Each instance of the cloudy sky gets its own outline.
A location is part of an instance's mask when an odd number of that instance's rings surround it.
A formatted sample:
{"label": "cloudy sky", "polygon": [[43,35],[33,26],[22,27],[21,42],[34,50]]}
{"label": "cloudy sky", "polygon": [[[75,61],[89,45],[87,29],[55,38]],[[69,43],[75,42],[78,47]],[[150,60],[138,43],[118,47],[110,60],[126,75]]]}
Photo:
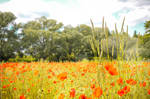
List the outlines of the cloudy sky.
{"label": "cloudy sky", "polygon": [[0,11],[4,12],[5,11],[9,11],[14,13],[17,18],[16,22],[26,22],[33,19],[38,18],[41,16],[46,16],[46,17],[51,19],[55,19],[60,22],[63,22],[65,26],[66,25],[70,24],[74,26],[81,24],[85,24],[90,25],[90,18],[91,18],[96,26],[101,26],[102,18],[104,16],[110,30],[114,30],[114,24],[117,23],[119,29],[122,22],[124,16],[126,18],[125,25],[126,27],[128,24],[130,34],[132,35],[135,29],[138,32],[144,33],[145,32],[144,27],[144,23],[146,20],[150,20],[150,0],[0,0]]}

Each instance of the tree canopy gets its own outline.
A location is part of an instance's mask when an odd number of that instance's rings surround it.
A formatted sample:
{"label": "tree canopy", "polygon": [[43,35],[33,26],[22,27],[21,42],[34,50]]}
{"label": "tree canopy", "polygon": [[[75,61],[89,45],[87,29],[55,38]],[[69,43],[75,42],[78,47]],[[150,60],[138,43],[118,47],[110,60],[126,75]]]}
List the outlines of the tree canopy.
{"label": "tree canopy", "polygon": [[[150,27],[150,21],[146,21],[145,25],[146,33],[142,36],[143,35],[138,36],[135,31],[134,36],[135,37],[130,37],[128,34],[128,29],[125,33],[122,28],[120,32],[118,30],[116,26],[115,30],[110,32],[106,24],[103,24],[102,27],[94,27],[93,23],[89,26],[85,24],[81,24],[75,27],[68,25],[64,26],[62,22],[57,22],[57,20],[51,19],[49,19],[43,16],[34,20],[28,22],[24,24],[22,23],[15,23],[16,17],[13,13],[9,12],[0,12],[0,61],[4,60],[5,61],[18,57],[22,58],[26,56],[30,56],[32,59],[32,57],[36,60],[45,59],[43,60],[54,61],[78,61],[84,59],[93,59],[95,56],[98,57],[100,53],[95,53],[93,50],[94,47],[98,52],[102,52],[101,55],[102,58],[106,58],[110,57],[111,58],[116,59],[118,55],[122,55],[126,59],[136,55],[138,49],[136,45],[139,41],[138,39],[140,38],[140,47],[139,45],[140,51],[140,55],[143,57],[150,58],[149,50],[150,48],[150,35],[149,31]],[[91,45],[92,43],[98,45]],[[107,36],[106,34],[105,32],[107,32]],[[147,52],[146,54],[143,52]]]}

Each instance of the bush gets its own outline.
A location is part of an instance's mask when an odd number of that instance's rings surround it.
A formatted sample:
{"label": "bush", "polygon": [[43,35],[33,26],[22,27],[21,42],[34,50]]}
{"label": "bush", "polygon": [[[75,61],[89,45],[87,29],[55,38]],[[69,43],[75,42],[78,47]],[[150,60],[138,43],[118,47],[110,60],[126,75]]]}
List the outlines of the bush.
{"label": "bush", "polygon": [[29,62],[36,61],[36,59],[31,56],[25,56],[21,57],[17,56],[15,58],[11,58],[7,61],[12,62]]}

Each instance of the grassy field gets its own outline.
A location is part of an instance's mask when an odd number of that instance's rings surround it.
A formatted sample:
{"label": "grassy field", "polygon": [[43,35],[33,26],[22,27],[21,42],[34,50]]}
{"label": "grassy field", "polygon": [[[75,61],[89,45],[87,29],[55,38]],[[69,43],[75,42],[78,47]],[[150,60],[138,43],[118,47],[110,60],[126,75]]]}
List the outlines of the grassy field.
{"label": "grassy field", "polygon": [[150,99],[150,63],[146,62],[138,62],[132,61],[134,62],[118,61],[103,61],[99,63],[97,62],[49,62],[51,63],[45,62],[19,63],[2,63],[0,66],[1,73],[0,76],[0,85],[1,83],[0,89],[1,99]]}

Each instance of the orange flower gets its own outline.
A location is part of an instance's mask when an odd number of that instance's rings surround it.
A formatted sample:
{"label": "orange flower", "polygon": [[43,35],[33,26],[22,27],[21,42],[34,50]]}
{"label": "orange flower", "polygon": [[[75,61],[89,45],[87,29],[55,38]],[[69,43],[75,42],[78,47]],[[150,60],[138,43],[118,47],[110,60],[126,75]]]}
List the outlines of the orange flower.
{"label": "orange flower", "polygon": [[67,80],[67,73],[65,71],[64,73],[60,73],[57,77],[59,80],[64,81],[66,78]]}
{"label": "orange flower", "polygon": [[57,98],[60,99],[64,99],[64,94],[61,93],[59,97]]}
{"label": "orange flower", "polygon": [[124,90],[119,90],[118,93],[118,95],[123,96],[125,94]]}
{"label": "orange flower", "polygon": [[27,90],[29,93],[31,89],[29,88]]}
{"label": "orange flower", "polygon": [[110,74],[113,75],[118,75],[118,73],[116,69],[117,68],[111,68],[109,71]]}
{"label": "orange flower", "polygon": [[146,86],[146,82],[142,82],[144,83],[140,83],[140,87],[145,87]]}
{"label": "orange flower", "polygon": [[16,90],[16,88],[13,88],[13,90]]}
{"label": "orange flower", "polygon": [[148,93],[150,96],[150,90],[149,88]]}
{"label": "orange flower", "polygon": [[20,99],[25,99],[25,97],[26,96],[22,95],[21,94]]}
{"label": "orange flower", "polygon": [[118,73],[116,69],[117,68],[114,68],[113,64],[107,64],[106,63],[105,68],[109,73],[109,74],[114,75],[118,75]]}
{"label": "orange flower", "polygon": [[71,84],[72,83],[75,81],[71,80]]}
{"label": "orange flower", "polygon": [[118,84],[121,85],[123,84],[123,79],[121,78],[120,77],[117,81]]}
{"label": "orange flower", "polygon": [[82,93],[79,97],[79,99],[88,99],[86,98],[88,97],[83,94]]}
{"label": "orange flower", "polygon": [[150,71],[149,69],[148,74],[150,77]]}
{"label": "orange flower", "polygon": [[39,71],[37,69],[34,73],[34,75],[38,75]]}
{"label": "orange flower", "polygon": [[130,91],[130,87],[129,86],[125,86],[124,88],[119,90],[118,93],[118,95],[123,96],[123,95],[128,93]]}
{"label": "orange flower", "polygon": [[92,84],[91,87],[91,89],[94,89],[95,88],[95,84]]}
{"label": "orange flower", "polygon": [[58,82],[54,81],[52,82],[55,84]]}
{"label": "orange flower", "polygon": [[130,91],[130,87],[128,86],[126,86],[122,89],[125,91],[125,95],[126,94]]}
{"label": "orange flower", "polygon": [[114,86],[115,86],[115,83],[113,82],[109,85]]}
{"label": "orange flower", "polygon": [[50,79],[51,77],[49,74],[48,78]]}
{"label": "orange flower", "polygon": [[48,72],[52,72],[52,70],[50,69],[48,69]]}
{"label": "orange flower", "polygon": [[6,88],[10,86],[9,83],[8,85],[4,85],[3,88]]}
{"label": "orange flower", "polygon": [[97,98],[99,98],[102,94],[103,92],[101,88],[99,87],[98,87],[94,89],[93,96]]}
{"label": "orange flower", "polygon": [[75,97],[75,89],[73,87],[70,92],[70,97],[73,97],[71,98]]}
{"label": "orange flower", "polygon": [[135,85],[137,82],[135,80],[131,79],[127,80],[126,79],[126,83],[127,83],[131,85]]}
{"label": "orange flower", "polygon": [[85,74],[86,73],[82,73],[81,76],[84,76]]}

